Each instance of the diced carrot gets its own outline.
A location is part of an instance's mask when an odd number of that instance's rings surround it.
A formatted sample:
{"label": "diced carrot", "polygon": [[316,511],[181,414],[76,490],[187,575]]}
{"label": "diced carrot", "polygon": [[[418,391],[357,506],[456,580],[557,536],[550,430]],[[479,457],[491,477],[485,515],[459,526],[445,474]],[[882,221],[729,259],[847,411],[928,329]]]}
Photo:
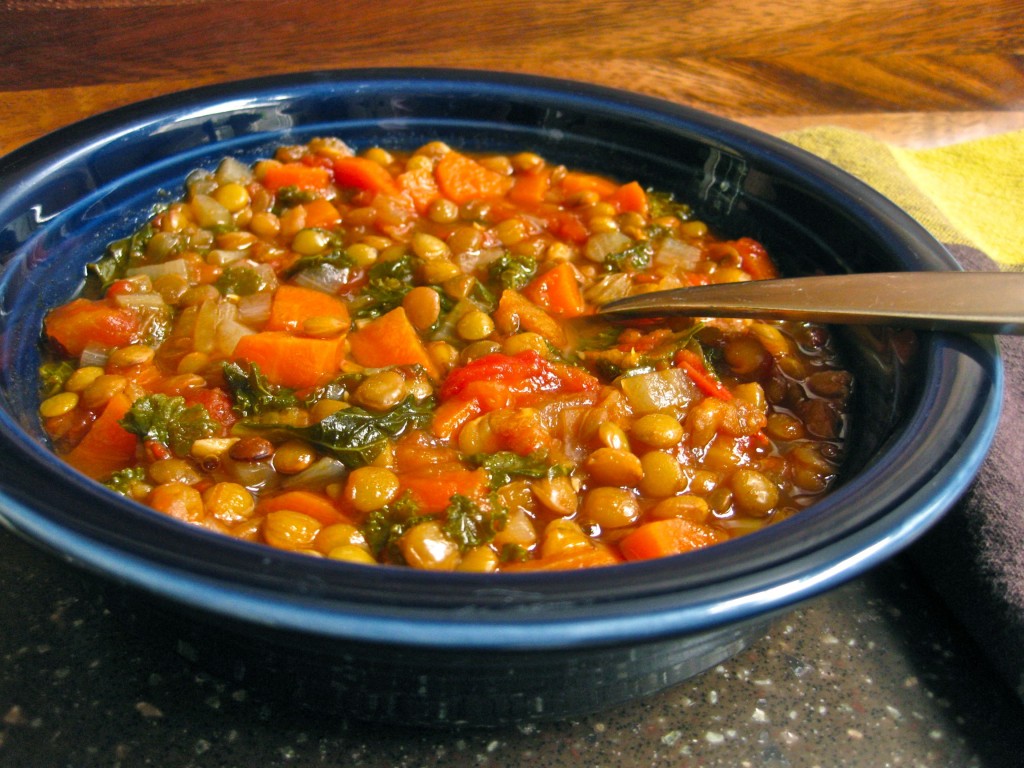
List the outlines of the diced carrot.
{"label": "diced carrot", "polygon": [[524,206],[538,205],[544,202],[546,195],[550,188],[550,173],[546,168],[539,171],[523,173],[515,177],[514,184],[508,194],[508,198],[517,205]]}
{"label": "diced carrot", "polygon": [[648,205],[647,194],[638,182],[633,181],[619,187],[616,191],[609,196],[608,201],[614,204],[619,212],[634,212],[643,215],[647,215]]}
{"label": "diced carrot", "polygon": [[235,348],[232,359],[255,363],[271,383],[295,389],[302,389],[316,386],[330,380],[337,374],[343,354],[344,336],[326,339],[300,337],[281,331],[267,331],[242,336]]}
{"label": "diced carrot", "polygon": [[259,503],[257,513],[264,515],[277,511],[288,510],[301,513],[310,516],[325,525],[346,522],[353,522],[347,516],[343,515],[335,505],[326,495],[306,490],[291,490],[270,498]]}
{"label": "diced carrot", "polygon": [[680,518],[669,518],[643,524],[620,540],[619,548],[626,560],[641,560],[668,556],[687,552],[722,542],[728,539],[728,534],[721,530],[707,525]]}
{"label": "diced carrot", "polygon": [[264,329],[268,331],[292,331],[301,330],[305,321],[314,317],[329,317],[339,319],[346,329],[350,323],[350,316],[347,308],[343,302],[331,295],[315,289],[289,285],[282,285],[275,291],[271,306],[270,314]]}
{"label": "diced carrot", "polygon": [[523,290],[524,296],[538,306],[556,315],[567,317],[575,317],[585,313],[585,304],[574,267],[569,262],[560,262],[559,264],[534,278]]}
{"label": "diced carrot", "polygon": [[472,499],[481,497],[487,488],[489,480],[486,470],[480,468],[470,470],[460,465],[436,464],[411,472],[399,473],[400,494],[408,492],[422,514],[438,514],[448,507],[453,496],[458,494]]}
{"label": "diced carrot", "polygon": [[424,214],[432,202],[441,195],[433,171],[429,168],[420,168],[403,172],[396,179],[398,186],[412,201],[415,208],[420,214]]}
{"label": "diced carrot", "polygon": [[130,465],[136,457],[137,436],[122,427],[120,421],[131,407],[131,401],[124,393],[119,393],[110,399],[99,416],[77,446],[63,457],[69,464],[85,474],[95,479],[102,479],[117,471]]}
{"label": "diced carrot", "polygon": [[326,189],[331,182],[331,175],[329,170],[322,167],[309,165],[298,162],[270,166],[266,171],[262,181],[264,187],[275,193],[283,188],[290,187],[311,191]]}
{"label": "diced carrot", "polygon": [[566,341],[565,331],[557,320],[552,317],[542,308],[534,304],[519,292],[509,289],[503,291],[494,317],[500,328],[519,328],[525,331],[531,331],[539,334],[556,346],[562,346]]}
{"label": "diced carrot", "polygon": [[543,558],[505,565],[502,570],[508,572],[538,572],[568,570],[616,565],[623,561],[613,549],[604,544],[596,543],[592,546],[581,546],[569,548],[556,554]]}
{"label": "diced carrot", "polygon": [[476,400],[466,400],[457,398],[441,403],[435,410],[431,425],[431,432],[436,438],[448,440],[456,436],[465,424],[482,413],[482,408]]}
{"label": "diced carrot", "polygon": [[733,399],[732,393],[712,374],[708,370],[700,356],[688,349],[684,349],[677,352],[675,362],[677,366],[685,371],[690,378],[704,394],[727,401]]}
{"label": "diced carrot", "polygon": [[106,302],[78,298],[51,311],[44,320],[45,333],[71,356],[79,356],[88,344],[95,343],[107,347],[125,346],[136,341],[142,330],[142,324],[139,314],[131,308],[112,306]]}
{"label": "diced carrot", "polygon": [[510,178],[491,170],[475,160],[458,152],[452,151],[444,155],[438,162],[435,168],[435,174],[439,188],[443,195],[457,204],[462,204],[476,199],[496,197],[501,197],[509,191],[513,182]]}
{"label": "diced carrot", "polygon": [[329,200],[318,198],[302,205],[305,211],[305,227],[330,229],[338,224],[341,220],[341,215],[336,207]]}
{"label": "diced carrot", "polygon": [[588,191],[597,193],[600,198],[605,198],[616,192],[618,185],[613,181],[597,175],[579,172],[567,172],[559,184],[563,191],[569,195]]}
{"label": "diced carrot", "polygon": [[435,363],[427,351],[422,340],[401,306],[373,320],[348,336],[352,358],[361,365],[371,368],[379,368],[403,365],[421,365],[435,381],[439,379],[440,373]]}
{"label": "diced carrot", "polygon": [[378,163],[364,157],[352,156],[340,158],[334,162],[334,174],[336,183],[342,186],[353,187],[378,193],[389,194],[394,194],[398,193],[398,187],[390,172],[384,167]]}

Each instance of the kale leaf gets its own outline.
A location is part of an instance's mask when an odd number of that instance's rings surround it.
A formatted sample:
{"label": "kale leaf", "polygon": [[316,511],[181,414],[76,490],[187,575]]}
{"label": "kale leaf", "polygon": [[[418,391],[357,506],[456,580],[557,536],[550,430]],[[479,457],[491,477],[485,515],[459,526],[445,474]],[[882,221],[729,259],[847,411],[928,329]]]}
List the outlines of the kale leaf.
{"label": "kale leaf", "polygon": [[485,469],[488,474],[491,487],[497,489],[507,485],[515,476],[535,478],[546,478],[564,474],[564,469],[559,465],[549,466],[547,452],[539,451],[523,456],[510,451],[499,451],[494,453],[475,454],[468,457],[470,462]]}
{"label": "kale leaf", "polygon": [[261,424],[247,420],[238,427],[242,431],[270,432],[298,438],[317,446],[336,458],[350,468],[362,467],[373,461],[386,446],[388,438],[400,436],[406,429],[424,427],[432,417],[434,403],[430,397],[419,402],[411,395],[389,411],[381,413],[374,413],[359,407],[344,408],[313,424],[303,427],[267,424]]}
{"label": "kale leaf", "polygon": [[104,483],[106,487],[124,496],[129,496],[133,487],[138,483],[146,482],[146,467],[137,466],[119,470],[112,474]]}
{"label": "kale leaf", "polygon": [[86,265],[86,276],[83,295],[93,298],[101,297],[115,281],[125,276],[131,263],[142,258],[145,252],[146,246],[156,231],[148,222],[131,235],[125,238],[110,242],[107,246],[104,255],[96,261]]}
{"label": "kale leaf", "polygon": [[41,396],[45,399],[61,392],[66,381],[76,369],[75,363],[65,360],[47,362],[40,366],[38,370],[40,381]]}
{"label": "kale leaf", "polygon": [[490,264],[488,270],[490,281],[499,285],[504,289],[519,290],[526,286],[535,275],[538,267],[535,259],[528,255],[522,254],[516,255],[506,252]]}
{"label": "kale leaf", "polygon": [[222,372],[234,398],[234,410],[244,416],[252,416],[271,411],[279,411],[299,404],[294,392],[287,388],[270,384],[256,363],[250,363],[248,373],[237,363],[224,363]]}
{"label": "kale leaf", "polygon": [[653,255],[653,249],[649,241],[641,241],[623,251],[607,255],[603,263],[603,267],[606,271],[627,272],[642,271],[650,266]]}
{"label": "kale leaf", "polygon": [[245,265],[233,265],[226,268],[218,278],[215,285],[222,295],[233,294],[237,296],[247,296],[258,292],[267,287],[266,282],[261,274],[251,266]]}
{"label": "kale leaf", "polygon": [[456,542],[462,552],[490,542],[498,532],[504,528],[507,520],[507,510],[498,500],[496,494],[491,494],[488,509],[484,509],[480,504],[463,495],[457,494],[451,497],[450,503],[445,512],[446,518],[443,528],[446,535]]}
{"label": "kale leaf", "polygon": [[353,314],[360,318],[373,318],[385,314],[399,306],[405,296],[414,286],[415,259],[411,254],[405,254],[396,259],[376,262],[368,271],[366,284],[359,295],[353,303]]}
{"label": "kale leaf", "polygon": [[186,456],[194,441],[213,435],[217,429],[217,423],[212,420],[205,407],[199,404],[188,406],[183,396],[169,396],[162,394],[153,394],[137,399],[119,423],[128,431],[138,436],[145,441],[154,441],[169,447],[177,456]]}
{"label": "kale leaf", "polygon": [[400,563],[405,561],[397,544],[404,533],[417,524],[434,519],[430,516],[420,515],[418,506],[407,491],[403,496],[386,506],[371,512],[363,525],[362,530],[368,546],[373,554],[378,557],[382,555],[387,562]]}

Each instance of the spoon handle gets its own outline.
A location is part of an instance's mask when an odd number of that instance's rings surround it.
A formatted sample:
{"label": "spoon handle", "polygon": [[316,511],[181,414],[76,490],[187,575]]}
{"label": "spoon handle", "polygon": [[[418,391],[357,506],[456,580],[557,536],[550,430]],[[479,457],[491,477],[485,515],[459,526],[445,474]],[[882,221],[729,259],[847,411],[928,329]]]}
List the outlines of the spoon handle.
{"label": "spoon handle", "polygon": [[610,302],[599,309],[599,314],[609,318],[663,317],[668,315],[803,320],[827,323],[860,324],[883,324],[913,328],[997,334],[1024,334],[1024,273],[937,271],[930,272],[864,273],[776,279],[711,285],[652,292]]}

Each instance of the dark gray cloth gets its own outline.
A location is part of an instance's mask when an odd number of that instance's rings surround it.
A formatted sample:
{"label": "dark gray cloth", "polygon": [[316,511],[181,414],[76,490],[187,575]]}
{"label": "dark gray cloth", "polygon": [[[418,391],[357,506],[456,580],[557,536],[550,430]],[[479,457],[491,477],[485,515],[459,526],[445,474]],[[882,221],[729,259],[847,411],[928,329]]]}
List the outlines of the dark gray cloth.
{"label": "dark gray cloth", "polygon": [[[991,451],[973,484],[959,503],[909,551],[910,557],[1020,697],[1024,700],[1024,438],[1024,337],[1006,336],[999,338],[1005,373],[1005,391],[1002,413]],[[950,245],[953,254],[967,270],[997,270],[996,265],[976,249]]]}

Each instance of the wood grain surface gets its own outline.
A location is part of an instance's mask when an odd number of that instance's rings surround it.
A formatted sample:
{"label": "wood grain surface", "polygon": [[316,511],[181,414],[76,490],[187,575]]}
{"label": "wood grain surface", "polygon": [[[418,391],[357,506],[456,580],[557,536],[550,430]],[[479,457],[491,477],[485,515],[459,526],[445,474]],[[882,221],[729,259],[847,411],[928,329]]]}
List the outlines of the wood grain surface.
{"label": "wood grain surface", "polygon": [[539,0],[532,1],[448,0],[437,3],[378,0],[323,2],[248,0],[90,0],[54,2],[13,1],[0,9],[0,153],[90,114],[151,96],[201,84],[283,72],[351,67],[434,66],[526,72],[625,88],[711,111],[771,131],[827,122],[858,128],[906,145],[926,145],[1024,127],[1024,7],[1022,0],[830,0],[723,1]]}

